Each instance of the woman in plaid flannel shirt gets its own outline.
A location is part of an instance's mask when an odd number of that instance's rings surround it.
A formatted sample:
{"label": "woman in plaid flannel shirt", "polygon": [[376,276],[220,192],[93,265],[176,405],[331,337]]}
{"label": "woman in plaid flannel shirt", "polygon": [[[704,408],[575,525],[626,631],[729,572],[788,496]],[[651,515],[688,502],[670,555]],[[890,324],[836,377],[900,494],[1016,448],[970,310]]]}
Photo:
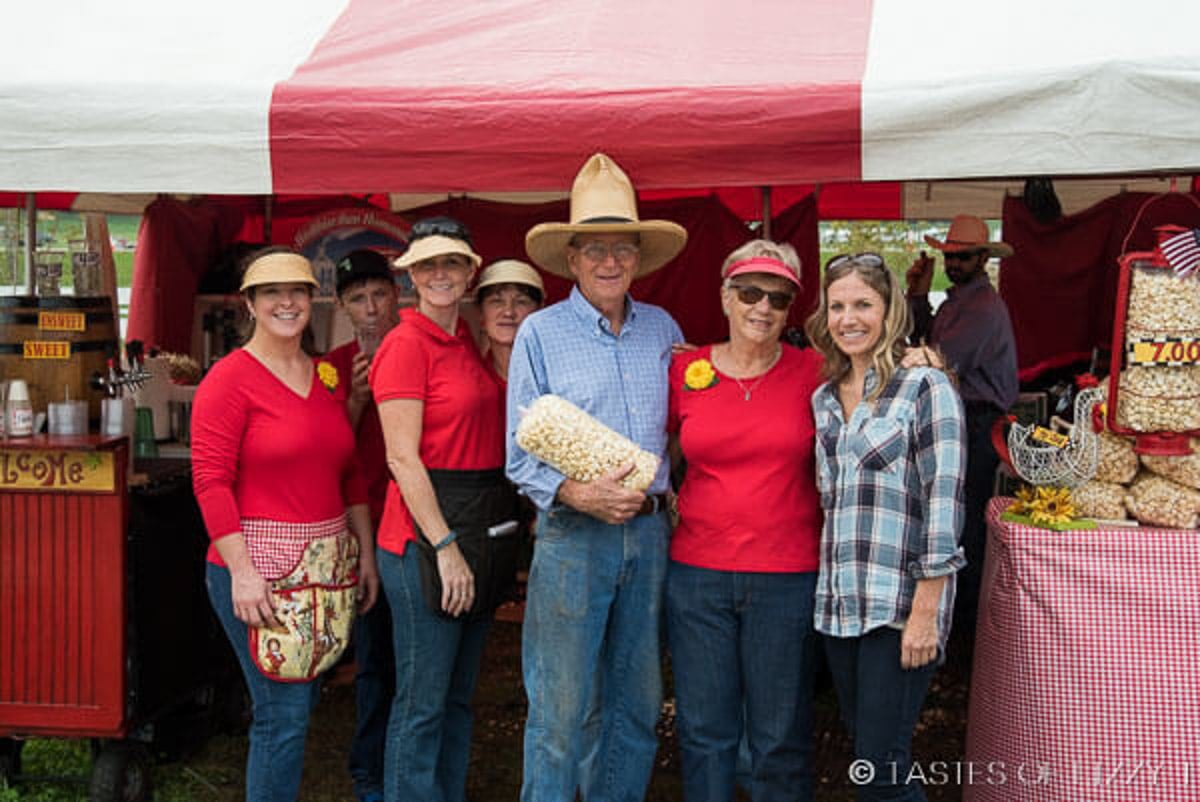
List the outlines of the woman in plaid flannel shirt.
{"label": "woman in plaid flannel shirt", "polygon": [[919,784],[908,784],[911,738],[930,680],[946,644],[954,598],[954,575],[965,563],[959,543],[965,463],[965,434],[962,404],[946,373],[931,367],[903,368],[904,343],[911,326],[902,290],[881,257],[875,254],[841,255],[827,263],[819,308],[807,325],[814,346],[824,355],[826,381],[812,398],[817,434],[817,481],[825,514],[815,605],[815,626],[823,635],[844,721],[854,740],[856,757],[849,776],[859,786],[857,799],[926,799]]}

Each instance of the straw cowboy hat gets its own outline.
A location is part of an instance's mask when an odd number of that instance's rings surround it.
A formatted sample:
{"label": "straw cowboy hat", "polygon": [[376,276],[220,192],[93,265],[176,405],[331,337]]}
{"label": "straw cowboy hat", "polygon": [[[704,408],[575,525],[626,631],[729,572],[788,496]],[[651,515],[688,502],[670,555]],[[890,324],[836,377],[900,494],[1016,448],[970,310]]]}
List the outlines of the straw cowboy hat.
{"label": "straw cowboy hat", "polygon": [[526,249],[532,261],[547,271],[566,278],[573,278],[567,265],[566,248],[573,235],[583,233],[632,233],[640,236],[640,260],[635,279],[653,272],[675,257],[683,249],[687,239],[687,232],[676,223],[662,220],[639,220],[634,188],[625,172],[608,155],[597,153],[588,159],[576,176],[570,195],[570,223],[542,223],[532,228],[526,235]]}
{"label": "straw cowboy hat", "polygon": [[927,244],[944,252],[955,252],[978,249],[987,250],[990,256],[1007,257],[1013,255],[1014,249],[1006,243],[989,241],[990,234],[987,224],[980,218],[969,215],[959,215],[953,218],[945,242],[928,235],[924,237]]}

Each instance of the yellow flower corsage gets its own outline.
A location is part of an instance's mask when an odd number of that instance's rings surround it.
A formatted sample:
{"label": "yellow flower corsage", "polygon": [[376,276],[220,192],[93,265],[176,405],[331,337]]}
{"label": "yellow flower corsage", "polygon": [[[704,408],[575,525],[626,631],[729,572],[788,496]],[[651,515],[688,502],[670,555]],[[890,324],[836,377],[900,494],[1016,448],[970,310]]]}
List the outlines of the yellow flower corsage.
{"label": "yellow flower corsage", "polygon": [[335,391],[339,383],[339,375],[337,369],[330,363],[323,361],[318,363],[317,368],[318,377],[322,383],[331,393]]}
{"label": "yellow flower corsage", "polygon": [[706,359],[701,358],[690,363],[685,370],[684,381],[685,387],[690,390],[701,390],[706,389],[716,384],[718,380],[712,364]]}

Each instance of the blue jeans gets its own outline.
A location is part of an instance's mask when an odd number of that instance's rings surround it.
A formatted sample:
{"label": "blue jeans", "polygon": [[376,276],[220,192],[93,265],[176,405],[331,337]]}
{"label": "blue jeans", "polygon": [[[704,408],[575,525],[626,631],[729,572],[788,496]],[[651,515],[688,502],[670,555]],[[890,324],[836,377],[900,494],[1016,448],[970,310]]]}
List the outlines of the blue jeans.
{"label": "blue jeans", "polygon": [[812,714],[814,666],[818,640],[812,625],[816,573],[759,573],[711,570],[671,561],[666,582],[667,631],[674,678],[684,797],[688,802],[726,802],[733,798],[739,747],[744,724],[751,759],[747,790],[755,802],[813,799]]}
{"label": "blue jeans", "polygon": [[383,796],[384,755],[389,714],[395,687],[395,670],[393,652],[391,616],[385,593],[381,592],[371,610],[356,620],[353,636],[355,647],[356,724],[349,757],[349,768],[356,796],[361,798],[371,794]]}
{"label": "blue jeans", "polygon": [[869,761],[873,769],[873,781],[857,786],[857,802],[872,802],[876,800],[910,800],[918,802],[927,799],[919,782],[904,784],[911,765],[911,739],[936,663],[905,671],[900,664],[901,631],[890,627],[880,627],[862,636],[846,638],[824,636],[826,653],[839,701],[842,719],[853,741],[856,761]]}
{"label": "blue jeans", "polygon": [[387,729],[384,790],[386,802],[464,802],[472,723],[471,700],[478,675],[484,644],[490,621],[461,622],[436,615],[427,608],[421,593],[417,549],[410,545],[402,556],[377,548],[379,571],[392,616],[395,663],[395,692]]}
{"label": "blue jeans", "polygon": [[298,798],[310,712],[319,699],[320,682],[297,683],[279,682],[267,678],[252,661],[249,650],[247,626],[235,616],[232,604],[231,576],[228,569],[208,563],[206,567],[206,585],[211,603],[232,645],[243,673],[252,702],[253,718],[249,733],[249,749],[246,768],[246,802],[293,802]]}
{"label": "blue jeans", "polygon": [[623,525],[610,525],[564,507],[538,515],[537,535],[528,584],[522,648],[524,682],[530,706],[525,730],[522,802],[570,802],[578,786],[587,802],[639,802],[644,798],[657,750],[656,726],[661,703],[660,628],[669,525],[665,513],[638,516]]}

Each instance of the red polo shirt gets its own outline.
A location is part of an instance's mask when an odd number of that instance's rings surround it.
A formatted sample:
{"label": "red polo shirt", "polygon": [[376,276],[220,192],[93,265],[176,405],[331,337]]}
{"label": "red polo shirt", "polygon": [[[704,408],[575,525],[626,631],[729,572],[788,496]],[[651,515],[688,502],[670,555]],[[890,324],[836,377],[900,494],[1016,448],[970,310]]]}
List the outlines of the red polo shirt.
{"label": "red polo shirt", "polygon": [[[685,389],[684,376],[688,365],[699,359],[711,360],[711,346],[674,356],[670,372],[670,432],[678,434],[688,470],[679,495],[680,522],[671,540],[670,559],[706,569],[751,572],[800,572],[817,570],[819,538],[823,520],[815,481],[814,420],[810,396],[821,383],[821,357],[814,351],[784,345],[780,359],[764,376],[741,382],[717,372],[717,383],[705,389]],[[745,399],[745,388],[750,388],[750,400]]]}
{"label": "red polo shirt", "polygon": [[[419,455],[426,468],[469,470],[497,469],[504,465],[504,391],[495,374],[485,366],[464,320],[459,320],[456,335],[450,335],[413,307],[401,311],[401,322],[388,333],[372,361],[369,380],[377,404],[396,399],[418,399],[424,402]],[[406,543],[416,538],[413,521],[395,482],[390,482],[377,540],[379,546],[394,553],[403,554]]]}

